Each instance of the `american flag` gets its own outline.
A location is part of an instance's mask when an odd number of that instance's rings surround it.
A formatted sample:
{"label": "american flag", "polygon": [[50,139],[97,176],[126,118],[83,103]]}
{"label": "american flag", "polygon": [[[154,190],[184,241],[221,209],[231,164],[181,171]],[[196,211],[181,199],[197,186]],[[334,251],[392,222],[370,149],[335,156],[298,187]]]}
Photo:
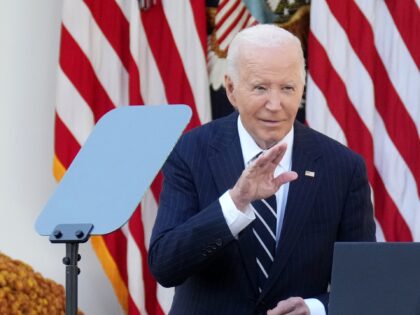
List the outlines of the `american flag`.
{"label": "american flag", "polygon": [[239,0],[220,0],[217,7],[216,14],[214,18],[214,30],[209,38],[208,53],[208,67],[210,83],[215,90],[218,90],[224,83],[224,76],[226,64],[226,56],[229,45],[233,38],[238,32],[247,27],[258,24],[258,22],[252,15],[245,5],[243,1]]}
{"label": "american flag", "polygon": [[215,36],[220,50],[226,54],[229,45],[233,38],[240,30],[255,24],[257,23],[245,5],[241,0],[221,0],[218,5],[217,12],[215,19]]}
{"label": "american flag", "polygon": [[[149,1],[127,0],[64,0],[63,6],[56,109],[54,173],[57,179],[61,178],[98,120],[107,112],[118,106],[134,104],[187,104],[193,109],[193,115],[187,130],[210,120],[210,104],[206,63],[206,21],[204,0],[159,0]],[[126,314],[164,314],[168,312],[174,291],[160,287],[150,275],[147,263],[147,253],[151,232],[156,215],[158,198],[161,187],[161,176],[158,176],[128,223],[119,230],[109,235],[91,237],[92,244],[115,290],[117,296]]]}
{"label": "american flag", "polygon": [[373,191],[373,200],[378,229],[378,239],[390,241],[420,241],[420,142],[419,138],[420,118],[420,43],[418,39],[420,28],[420,16],[419,5],[413,0],[313,0],[311,4],[311,21],[308,42],[308,59],[309,72],[307,84],[307,121],[310,126],[340,141],[362,155],[366,162],[369,180]]}

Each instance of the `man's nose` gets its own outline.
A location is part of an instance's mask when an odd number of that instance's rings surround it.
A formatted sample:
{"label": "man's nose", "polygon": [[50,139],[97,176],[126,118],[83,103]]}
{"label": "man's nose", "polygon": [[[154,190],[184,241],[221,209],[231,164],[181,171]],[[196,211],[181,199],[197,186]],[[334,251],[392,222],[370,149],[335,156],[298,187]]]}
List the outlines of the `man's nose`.
{"label": "man's nose", "polygon": [[281,109],[282,107],[282,98],[281,91],[280,91],[276,89],[270,89],[268,95],[267,103],[266,104],[266,108],[271,111],[276,111]]}

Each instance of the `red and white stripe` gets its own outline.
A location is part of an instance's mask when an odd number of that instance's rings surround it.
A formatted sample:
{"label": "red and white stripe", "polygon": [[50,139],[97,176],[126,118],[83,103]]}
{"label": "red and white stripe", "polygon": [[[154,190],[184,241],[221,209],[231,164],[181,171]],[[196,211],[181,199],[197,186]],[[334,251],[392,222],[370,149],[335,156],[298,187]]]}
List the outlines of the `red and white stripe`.
{"label": "red and white stripe", "polygon": [[309,68],[307,98],[307,120],[309,125],[349,146],[365,158],[370,183],[373,190],[373,199],[378,227],[378,238],[390,241],[420,241],[420,161],[419,157],[420,151],[419,127],[420,123],[420,78],[419,67],[420,45],[411,34],[420,28],[420,10],[414,0],[397,1],[393,0],[381,1],[346,0],[338,2],[331,0],[313,0],[311,6],[311,22],[308,43],[308,64]]}
{"label": "red and white stripe", "polygon": [[235,35],[241,30],[257,23],[245,5],[241,0],[222,0],[219,4],[216,15],[215,20],[215,28],[216,38],[220,48],[222,51],[226,51],[230,43]]}
{"label": "red and white stripe", "polygon": [[[218,5],[215,17],[214,38],[209,38],[209,40],[214,40],[217,47],[218,53],[226,54],[231,41],[238,32],[245,28],[258,24],[258,22],[252,15],[242,0],[221,0]],[[208,68],[210,83],[214,90],[218,90],[223,85],[226,66],[226,60],[223,56],[219,56],[211,49],[209,44],[207,59],[208,61]]]}
{"label": "red and white stripe", "polygon": [[[117,106],[135,104],[188,104],[193,110],[193,116],[187,128],[195,127],[210,120],[210,104],[206,63],[206,26],[204,1],[189,0],[177,1],[154,1],[145,12],[140,10],[138,0],[64,0],[57,91],[55,153],[57,162],[65,171],[101,116]],[[159,174],[128,223],[118,231],[102,237],[94,246],[103,265],[112,282],[122,306],[127,314],[166,314],[172,302],[173,289],[165,289],[156,284],[150,274],[147,263],[147,253],[151,232],[156,216],[162,176]]]}

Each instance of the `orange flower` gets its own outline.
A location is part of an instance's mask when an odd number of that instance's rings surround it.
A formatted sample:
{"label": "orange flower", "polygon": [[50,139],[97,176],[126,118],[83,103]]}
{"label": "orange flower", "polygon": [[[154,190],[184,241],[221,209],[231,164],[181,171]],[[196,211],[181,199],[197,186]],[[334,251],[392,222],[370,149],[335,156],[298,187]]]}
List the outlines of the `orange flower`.
{"label": "orange flower", "polygon": [[[17,260],[13,260],[0,252],[0,314],[17,315],[38,315],[42,314],[51,315],[65,315],[65,298],[64,287],[49,279],[43,278],[41,274],[33,270],[29,265]],[[77,314],[84,315],[80,310]]]}

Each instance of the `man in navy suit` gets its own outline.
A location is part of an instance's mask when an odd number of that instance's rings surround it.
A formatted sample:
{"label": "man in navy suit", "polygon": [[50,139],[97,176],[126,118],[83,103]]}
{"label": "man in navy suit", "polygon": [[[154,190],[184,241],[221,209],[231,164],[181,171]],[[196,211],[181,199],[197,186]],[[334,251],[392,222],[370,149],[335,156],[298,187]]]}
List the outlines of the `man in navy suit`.
{"label": "man in navy suit", "polygon": [[[272,25],[259,25],[240,32],[231,43],[227,59],[228,65],[225,80],[227,95],[236,112],[187,133],[180,139],[163,168],[164,181],[157,218],[152,235],[149,252],[149,262],[152,273],[163,286],[175,286],[175,294],[170,314],[325,314],[328,310],[328,291],[332,262],[333,246],[335,241],[375,241],[375,229],[369,186],[363,160],[360,156],[333,140],[294,121],[303,94],[305,78],[304,59],[299,40],[289,32]],[[261,219],[253,203],[274,195],[275,246],[273,255],[265,248],[272,261],[269,268],[263,268],[258,258],[257,247],[264,243],[255,232],[257,221]],[[256,275],[263,270],[263,283]]]}

